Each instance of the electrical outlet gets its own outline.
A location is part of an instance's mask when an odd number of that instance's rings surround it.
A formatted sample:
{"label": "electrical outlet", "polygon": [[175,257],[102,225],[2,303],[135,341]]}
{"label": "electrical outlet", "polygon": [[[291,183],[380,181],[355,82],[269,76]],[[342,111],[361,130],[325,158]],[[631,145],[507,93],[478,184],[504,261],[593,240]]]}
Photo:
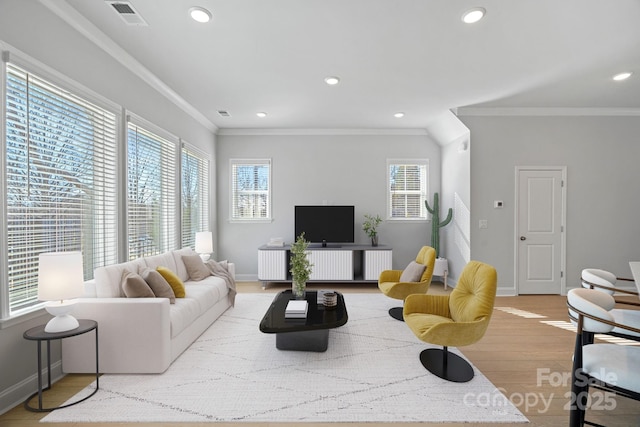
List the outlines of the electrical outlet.
{"label": "electrical outlet", "polygon": [[479,220],[479,228],[482,229],[487,229],[488,227],[488,221],[486,220]]}

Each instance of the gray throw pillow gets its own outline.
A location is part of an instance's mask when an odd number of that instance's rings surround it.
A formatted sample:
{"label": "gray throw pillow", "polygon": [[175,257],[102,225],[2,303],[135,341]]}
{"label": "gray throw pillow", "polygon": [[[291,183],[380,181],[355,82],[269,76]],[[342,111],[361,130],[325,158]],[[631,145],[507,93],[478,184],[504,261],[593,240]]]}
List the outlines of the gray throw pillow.
{"label": "gray throw pillow", "polygon": [[143,278],[139,275],[135,273],[129,271],[125,271],[122,276],[121,285],[124,295],[128,298],[141,298],[150,297],[154,299],[155,295],[149,286]]}
{"label": "gray throw pillow", "polygon": [[425,270],[425,266],[412,260],[402,273],[399,282],[419,282]]}
{"label": "gray throw pillow", "polygon": [[182,256],[183,263],[184,263],[188,274],[190,279],[194,281],[199,281],[211,275],[210,271],[204,263],[199,255],[190,255],[186,256]]}
{"label": "gray throw pillow", "polygon": [[163,276],[157,271],[149,268],[148,268],[144,268],[140,273],[142,277],[146,282],[151,289],[155,296],[159,298],[168,298],[171,304],[174,304],[176,298],[173,289]]}

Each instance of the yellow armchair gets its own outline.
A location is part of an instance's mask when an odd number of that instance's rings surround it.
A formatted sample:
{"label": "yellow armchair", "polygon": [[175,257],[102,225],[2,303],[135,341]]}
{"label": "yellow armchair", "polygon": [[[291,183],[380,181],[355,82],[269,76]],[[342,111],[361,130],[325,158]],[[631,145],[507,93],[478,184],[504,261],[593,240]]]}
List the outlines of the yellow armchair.
{"label": "yellow armchair", "polygon": [[480,340],[486,332],[494,307],[497,285],[497,273],[494,267],[477,261],[471,261],[465,267],[454,290],[448,295],[411,295],[406,298],[403,315],[407,325],[420,340],[442,346],[444,349],[425,349],[419,356],[424,367],[438,377],[455,382],[468,382],[474,377],[473,368],[465,359],[448,351],[449,346],[458,347],[472,344]]}
{"label": "yellow armchair", "polygon": [[[434,269],[435,261],[435,250],[428,246],[423,246],[413,262],[404,270],[385,270],[380,274],[378,284],[379,289],[388,297],[401,300],[412,294],[426,294],[430,285]],[[401,281],[403,274],[411,268],[416,268],[416,264],[425,268],[416,281]],[[403,307],[394,307],[389,310],[389,314],[394,318],[403,321]]]}

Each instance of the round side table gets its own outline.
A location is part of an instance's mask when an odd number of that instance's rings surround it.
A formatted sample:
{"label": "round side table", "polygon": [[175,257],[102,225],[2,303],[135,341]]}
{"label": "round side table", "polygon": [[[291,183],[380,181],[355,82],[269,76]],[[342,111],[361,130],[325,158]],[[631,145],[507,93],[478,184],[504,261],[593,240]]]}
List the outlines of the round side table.
{"label": "round side table", "polygon": [[[23,337],[28,340],[37,341],[38,381],[38,390],[27,398],[24,403],[25,409],[34,412],[49,412],[54,410],[71,406],[81,402],[92,396],[98,391],[99,387],[98,346],[98,325],[96,321],[84,319],[78,319],[79,327],[68,331],[52,333],[44,331],[45,325],[41,325],[30,329],[23,333]],[[43,392],[51,388],[51,367],[50,342],[53,340],[59,340],[84,334],[95,330],[96,377],[96,389],[89,395],[77,401],[64,405],[55,407],[43,408],[42,399]],[[45,389],[42,385],[42,358],[41,345],[43,341],[47,343],[47,374],[48,384]],[[28,404],[37,394],[38,398],[38,407],[33,407]]]}

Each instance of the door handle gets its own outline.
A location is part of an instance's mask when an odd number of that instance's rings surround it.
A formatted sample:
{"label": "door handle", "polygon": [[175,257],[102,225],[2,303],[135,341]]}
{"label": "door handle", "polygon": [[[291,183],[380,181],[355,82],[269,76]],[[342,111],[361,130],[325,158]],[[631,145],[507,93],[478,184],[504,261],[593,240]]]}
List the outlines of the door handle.
{"label": "door handle", "polygon": [[524,236],[520,236],[520,240],[523,241],[527,240],[526,239],[526,237]]}

